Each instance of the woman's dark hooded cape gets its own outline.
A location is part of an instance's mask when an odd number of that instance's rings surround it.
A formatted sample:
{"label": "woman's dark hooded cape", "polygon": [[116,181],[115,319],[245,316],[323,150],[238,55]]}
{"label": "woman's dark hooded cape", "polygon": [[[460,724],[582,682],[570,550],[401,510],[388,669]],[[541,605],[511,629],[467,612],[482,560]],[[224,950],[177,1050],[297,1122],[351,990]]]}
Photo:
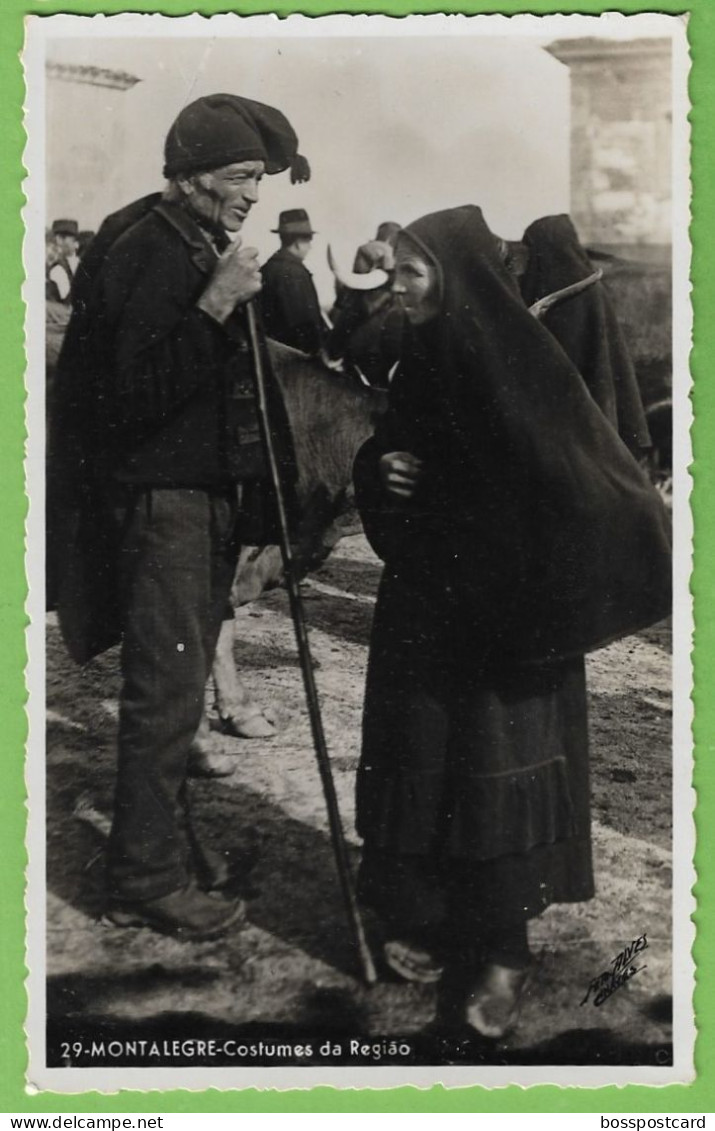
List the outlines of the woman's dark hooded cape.
{"label": "woman's dark hooded cape", "polygon": [[[442,291],[441,314],[407,336],[401,364],[390,390],[390,408],[375,437],[359,452],[355,472],[358,500],[367,533],[377,553],[428,601],[444,647],[460,638],[478,649],[485,661],[544,661],[583,653],[665,617],[671,608],[670,522],[661,501],[605,414],[590,394],[582,376],[553,336],[529,313],[478,207],[467,206],[426,216],[409,227],[405,233],[437,267]],[[381,453],[406,450],[424,460],[424,475],[415,497],[406,504],[389,504],[380,487],[377,466]]]}

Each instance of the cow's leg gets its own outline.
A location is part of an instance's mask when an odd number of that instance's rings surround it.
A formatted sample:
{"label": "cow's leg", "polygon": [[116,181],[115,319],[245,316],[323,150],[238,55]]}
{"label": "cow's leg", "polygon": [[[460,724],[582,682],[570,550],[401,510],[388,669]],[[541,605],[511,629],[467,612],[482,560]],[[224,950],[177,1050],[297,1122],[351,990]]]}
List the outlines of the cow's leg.
{"label": "cow's leg", "polygon": [[251,738],[270,737],[275,734],[275,727],[239,679],[234,661],[233,648],[235,636],[235,620],[223,620],[219,637],[212,670],[216,695],[216,704],[223,732],[238,737]]}
{"label": "cow's leg", "polygon": [[250,695],[239,679],[234,660],[233,649],[235,638],[235,621],[226,619],[222,623],[212,669],[212,674],[215,685],[215,699],[218,712],[221,716],[234,712],[241,715],[251,704]]}

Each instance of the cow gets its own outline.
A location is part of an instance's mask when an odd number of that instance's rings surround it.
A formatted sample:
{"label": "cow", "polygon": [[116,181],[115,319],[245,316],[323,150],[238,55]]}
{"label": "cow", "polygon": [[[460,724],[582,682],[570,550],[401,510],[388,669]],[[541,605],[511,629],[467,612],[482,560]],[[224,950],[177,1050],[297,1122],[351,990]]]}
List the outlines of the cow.
{"label": "cow", "polygon": [[[346,375],[327,370],[320,363],[287,346],[269,340],[269,351],[274,371],[282,390],[294,441],[297,470],[297,521],[292,532],[293,557],[300,577],[321,565],[339,539],[350,529],[356,529],[352,469],[357,450],[373,432],[376,418],[386,407],[386,394],[358,383]],[[225,730],[241,737],[269,737],[274,727],[252,701],[238,679],[233,658],[234,622],[228,619],[223,622],[212,672],[219,718],[226,720]],[[281,584],[284,566],[278,546],[242,548],[231,596],[235,608],[255,600],[265,591]],[[195,742],[198,764],[204,763],[210,777],[220,763],[211,759],[204,742],[209,728],[205,719]]]}

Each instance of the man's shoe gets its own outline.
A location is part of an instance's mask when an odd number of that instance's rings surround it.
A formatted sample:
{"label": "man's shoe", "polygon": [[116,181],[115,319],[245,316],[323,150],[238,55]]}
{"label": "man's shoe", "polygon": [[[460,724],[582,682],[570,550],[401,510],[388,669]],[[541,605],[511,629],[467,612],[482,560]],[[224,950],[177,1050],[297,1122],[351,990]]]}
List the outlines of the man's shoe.
{"label": "man's shoe", "polygon": [[198,887],[205,892],[220,891],[229,887],[234,879],[229,859],[226,854],[201,844],[195,843],[192,847],[192,869]]}
{"label": "man's shoe", "polygon": [[103,920],[110,925],[125,927],[146,927],[182,940],[197,940],[214,938],[224,933],[231,925],[245,917],[245,904],[240,900],[228,900],[207,894],[191,883],[183,888],[153,900],[114,904],[107,912]]}
{"label": "man's shoe", "polygon": [[203,745],[194,743],[191,748],[188,761],[187,772],[189,777],[208,778],[217,778],[230,776],[235,772],[236,766],[235,758],[227,755],[212,751]]}

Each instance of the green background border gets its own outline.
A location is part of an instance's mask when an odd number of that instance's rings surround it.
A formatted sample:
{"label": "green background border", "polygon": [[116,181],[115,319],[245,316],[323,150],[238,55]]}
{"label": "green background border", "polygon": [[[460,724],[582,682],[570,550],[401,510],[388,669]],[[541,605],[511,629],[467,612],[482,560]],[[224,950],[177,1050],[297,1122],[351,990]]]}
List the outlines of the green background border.
{"label": "green background border", "polygon": [[715,810],[712,801],[715,716],[715,610],[709,566],[715,547],[715,462],[708,438],[715,423],[715,277],[712,267],[715,219],[715,0],[640,2],[593,0],[560,4],[542,0],[449,0],[442,4],[418,0],[385,0],[383,4],[350,0],[342,4],[241,3],[120,0],[0,0],[0,247],[4,250],[0,283],[0,465],[2,469],[0,563],[0,709],[4,739],[0,818],[0,856],[4,870],[0,913],[0,1112],[19,1112],[399,1112],[578,1111],[589,1112],[715,1112],[715,996],[710,972],[715,962],[713,870],[699,867],[696,958],[700,972],[695,998],[699,1034],[696,1050],[697,1081],[689,1086],[566,1089],[549,1086],[488,1090],[481,1088],[419,1090],[407,1087],[385,1091],[318,1089],[307,1091],[122,1092],[118,1095],[25,1094],[23,889],[25,820],[23,766],[25,689],[23,530],[26,507],[23,485],[23,308],[20,300],[22,228],[23,79],[19,56],[23,40],[23,18],[28,15],[158,12],[175,16],[197,12],[206,15],[228,12],[320,15],[335,12],[365,12],[392,15],[446,11],[468,13],[599,13],[603,11],[688,13],[693,66],[690,80],[694,195],[693,203],[694,409],[696,564],[693,586],[696,599],[695,706],[698,865],[715,858]]}

